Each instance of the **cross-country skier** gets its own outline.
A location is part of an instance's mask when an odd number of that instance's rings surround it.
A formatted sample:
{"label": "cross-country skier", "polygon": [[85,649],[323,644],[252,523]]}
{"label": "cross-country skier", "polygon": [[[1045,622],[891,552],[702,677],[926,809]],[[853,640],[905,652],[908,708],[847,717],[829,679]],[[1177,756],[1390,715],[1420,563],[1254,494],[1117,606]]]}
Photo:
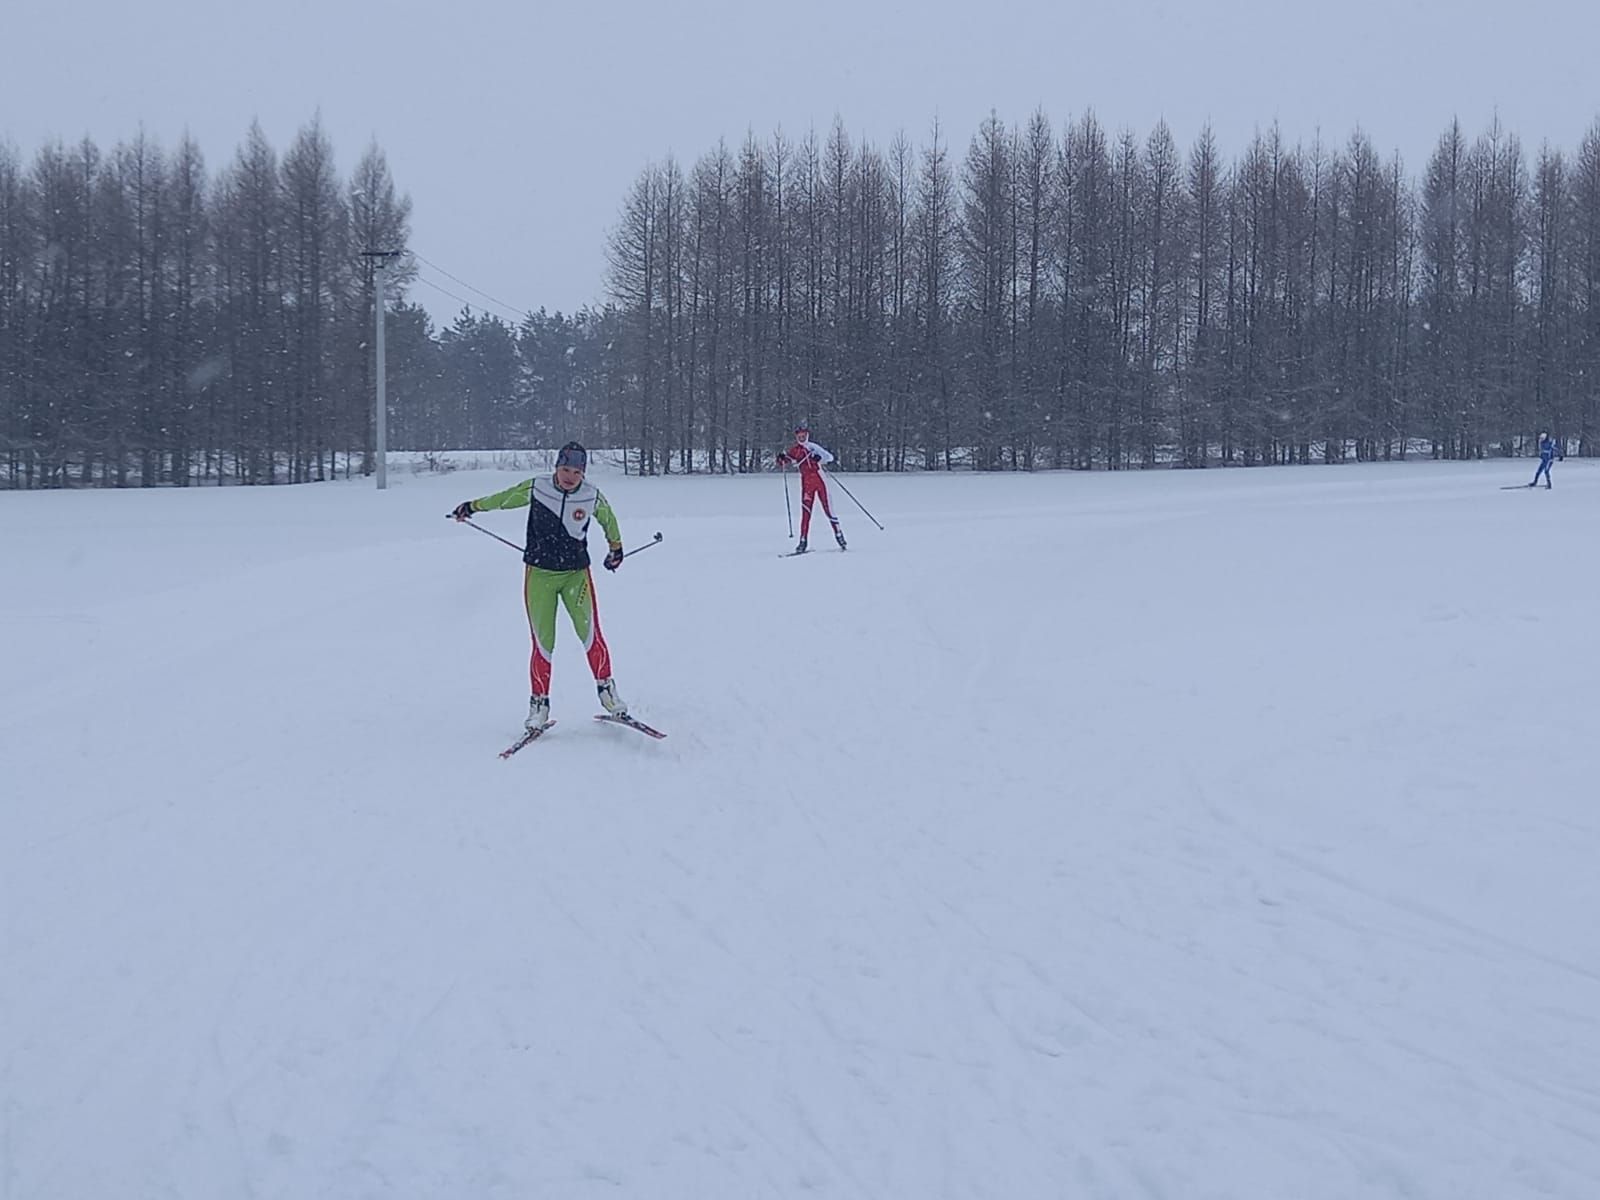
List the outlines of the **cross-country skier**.
{"label": "cross-country skier", "polygon": [[1564,459],[1564,454],[1557,439],[1547,433],[1541,432],[1539,441],[1540,461],[1533,480],[1527,485],[1530,489],[1537,485],[1542,474],[1547,489],[1551,487],[1550,471],[1553,459],[1559,456]]}
{"label": "cross-country skier", "polygon": [[794,429],[794,443],[778,454],[778,466],[783,466],[786,460],[798,464],[801,477],[802,507],[800,538],[794,554],[806,553],[811,514],[814,499],[820,499],[824,513],[830,521],[834,535],[841,550],[848,548],[838,520],[832,513],[821,466],[834,461],[834,456],[825,448],[811,441],[808,425],[802,422]]}
{"label": "cross-country skier", "polygon": [[614,572],[624,559],[617,520],[605,496],[585,478],[588,452],[578,442],[569,442],[559,450],[553,475],[535,477],[503,491],[459,504],[452,515],[460,522],[481,511],[530,507],[526,536],[524,596],[532,638],[530,706],[525,728],[532,731],[549,723],[549,696],[558,599],[564,606],[585,649],[602,706],[613,716],[627,716],[627,708],[614,686],[609,650],[600,627],[594,596],[587,537],[591,520],[599,520],[610,548],[602,565]]}

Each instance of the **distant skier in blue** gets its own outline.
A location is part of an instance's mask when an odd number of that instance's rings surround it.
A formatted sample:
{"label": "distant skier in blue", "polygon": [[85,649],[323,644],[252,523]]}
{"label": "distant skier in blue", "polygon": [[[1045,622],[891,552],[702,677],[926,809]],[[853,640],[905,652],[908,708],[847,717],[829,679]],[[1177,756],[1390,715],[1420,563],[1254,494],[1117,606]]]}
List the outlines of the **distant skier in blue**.
{"label": "distant skier in blue", "polygon": [[1551,488],[1550,472],[1552,461],[1558,457],[1564,458],[1564,454],[1557,439],[1547,433],[1541,433],[1539,442],[1540,460],[1534,478],[1527,486],[1531,488],[1537,486],[1541,476],[1544,478],[1546,488]]}

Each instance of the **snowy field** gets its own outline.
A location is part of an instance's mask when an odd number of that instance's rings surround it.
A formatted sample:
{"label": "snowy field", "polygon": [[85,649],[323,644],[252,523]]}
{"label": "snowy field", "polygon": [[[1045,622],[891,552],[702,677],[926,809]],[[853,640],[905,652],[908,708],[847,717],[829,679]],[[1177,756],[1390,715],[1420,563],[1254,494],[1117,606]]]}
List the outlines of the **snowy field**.
{"label": "snowy field", "polygon": [[[581,652],[562,626],[550,735],[502,763],[527,706],[527,639],[516,554],[441,515],[518,477],[491,470],[290,488],[0,494],[0,1196],[7,1200],[721,1197],[1591,1200],[1600,1195],[1600,562],[1600,465],[1558,463],[1553,492],[1501,491],[1534,471],[1525,461],[1109,475],[845,477],[888,532],[837,496],[853,548],[790,560],[778,477],[636,480],[600,473],[630,544],[665,539],[597,583],[620,690],[667,741],[600,724]],[[480,520],[520,540],[521,513]]]}

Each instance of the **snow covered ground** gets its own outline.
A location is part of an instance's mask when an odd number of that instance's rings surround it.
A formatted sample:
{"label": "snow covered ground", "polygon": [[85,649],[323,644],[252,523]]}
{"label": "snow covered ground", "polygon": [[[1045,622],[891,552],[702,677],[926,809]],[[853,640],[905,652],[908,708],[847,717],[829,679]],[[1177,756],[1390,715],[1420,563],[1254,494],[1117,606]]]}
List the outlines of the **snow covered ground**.
{"label": "snow covered ground", "polygon": [[[669,740],[600,725],[581,653],[563,628],[550,736],[501,763],[526,707],[527,646],[516,554],[440,517],[457,502],[516,481],[494,470],[293,488],[0,494],[0,1198],[1038,1197],[1303,1200],[1600,1197],[1600,777],[1596,768],[1600,466],[1558,464],[1554,492],[1500,491],[1533,475],[1520,461],[1116,475],[845,477],[887,533],[838,496],[853,550],[789,560],[778,478],[600,478],[632,543],[665,538],[597,585],[621,691]],[[518,538],[520,514],[489,514],[483,524]]]}

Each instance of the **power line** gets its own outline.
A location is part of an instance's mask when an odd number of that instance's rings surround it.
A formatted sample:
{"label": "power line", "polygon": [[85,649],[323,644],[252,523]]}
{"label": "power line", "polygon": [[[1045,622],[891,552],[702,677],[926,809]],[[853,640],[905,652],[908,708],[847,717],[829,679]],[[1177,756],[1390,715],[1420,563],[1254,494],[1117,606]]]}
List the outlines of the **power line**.
{"label": "power line", "polygon": [[532,317],[531,311],[505,302],[478,288],[434,263],[413,249],[411,253],[416,258],[452,281],[507,311],[517,313],[520,318]]}
{"label": "power line", "polygon": [[[503,318],[503,314],[490,310],[488,306],[481,303],[475,303],[440,285],[429,279],[419,271],[415,277],[417,281],[454,300],[469,309],[475,307],[499,318]],[[518,324],[516,320],[511,320],[512,325]]]}
{"label": "power line", "polygon": [[468,308],[474,307],[472,302],[433,282],[419,271],[416,276],[416,281],[428,286]]}

